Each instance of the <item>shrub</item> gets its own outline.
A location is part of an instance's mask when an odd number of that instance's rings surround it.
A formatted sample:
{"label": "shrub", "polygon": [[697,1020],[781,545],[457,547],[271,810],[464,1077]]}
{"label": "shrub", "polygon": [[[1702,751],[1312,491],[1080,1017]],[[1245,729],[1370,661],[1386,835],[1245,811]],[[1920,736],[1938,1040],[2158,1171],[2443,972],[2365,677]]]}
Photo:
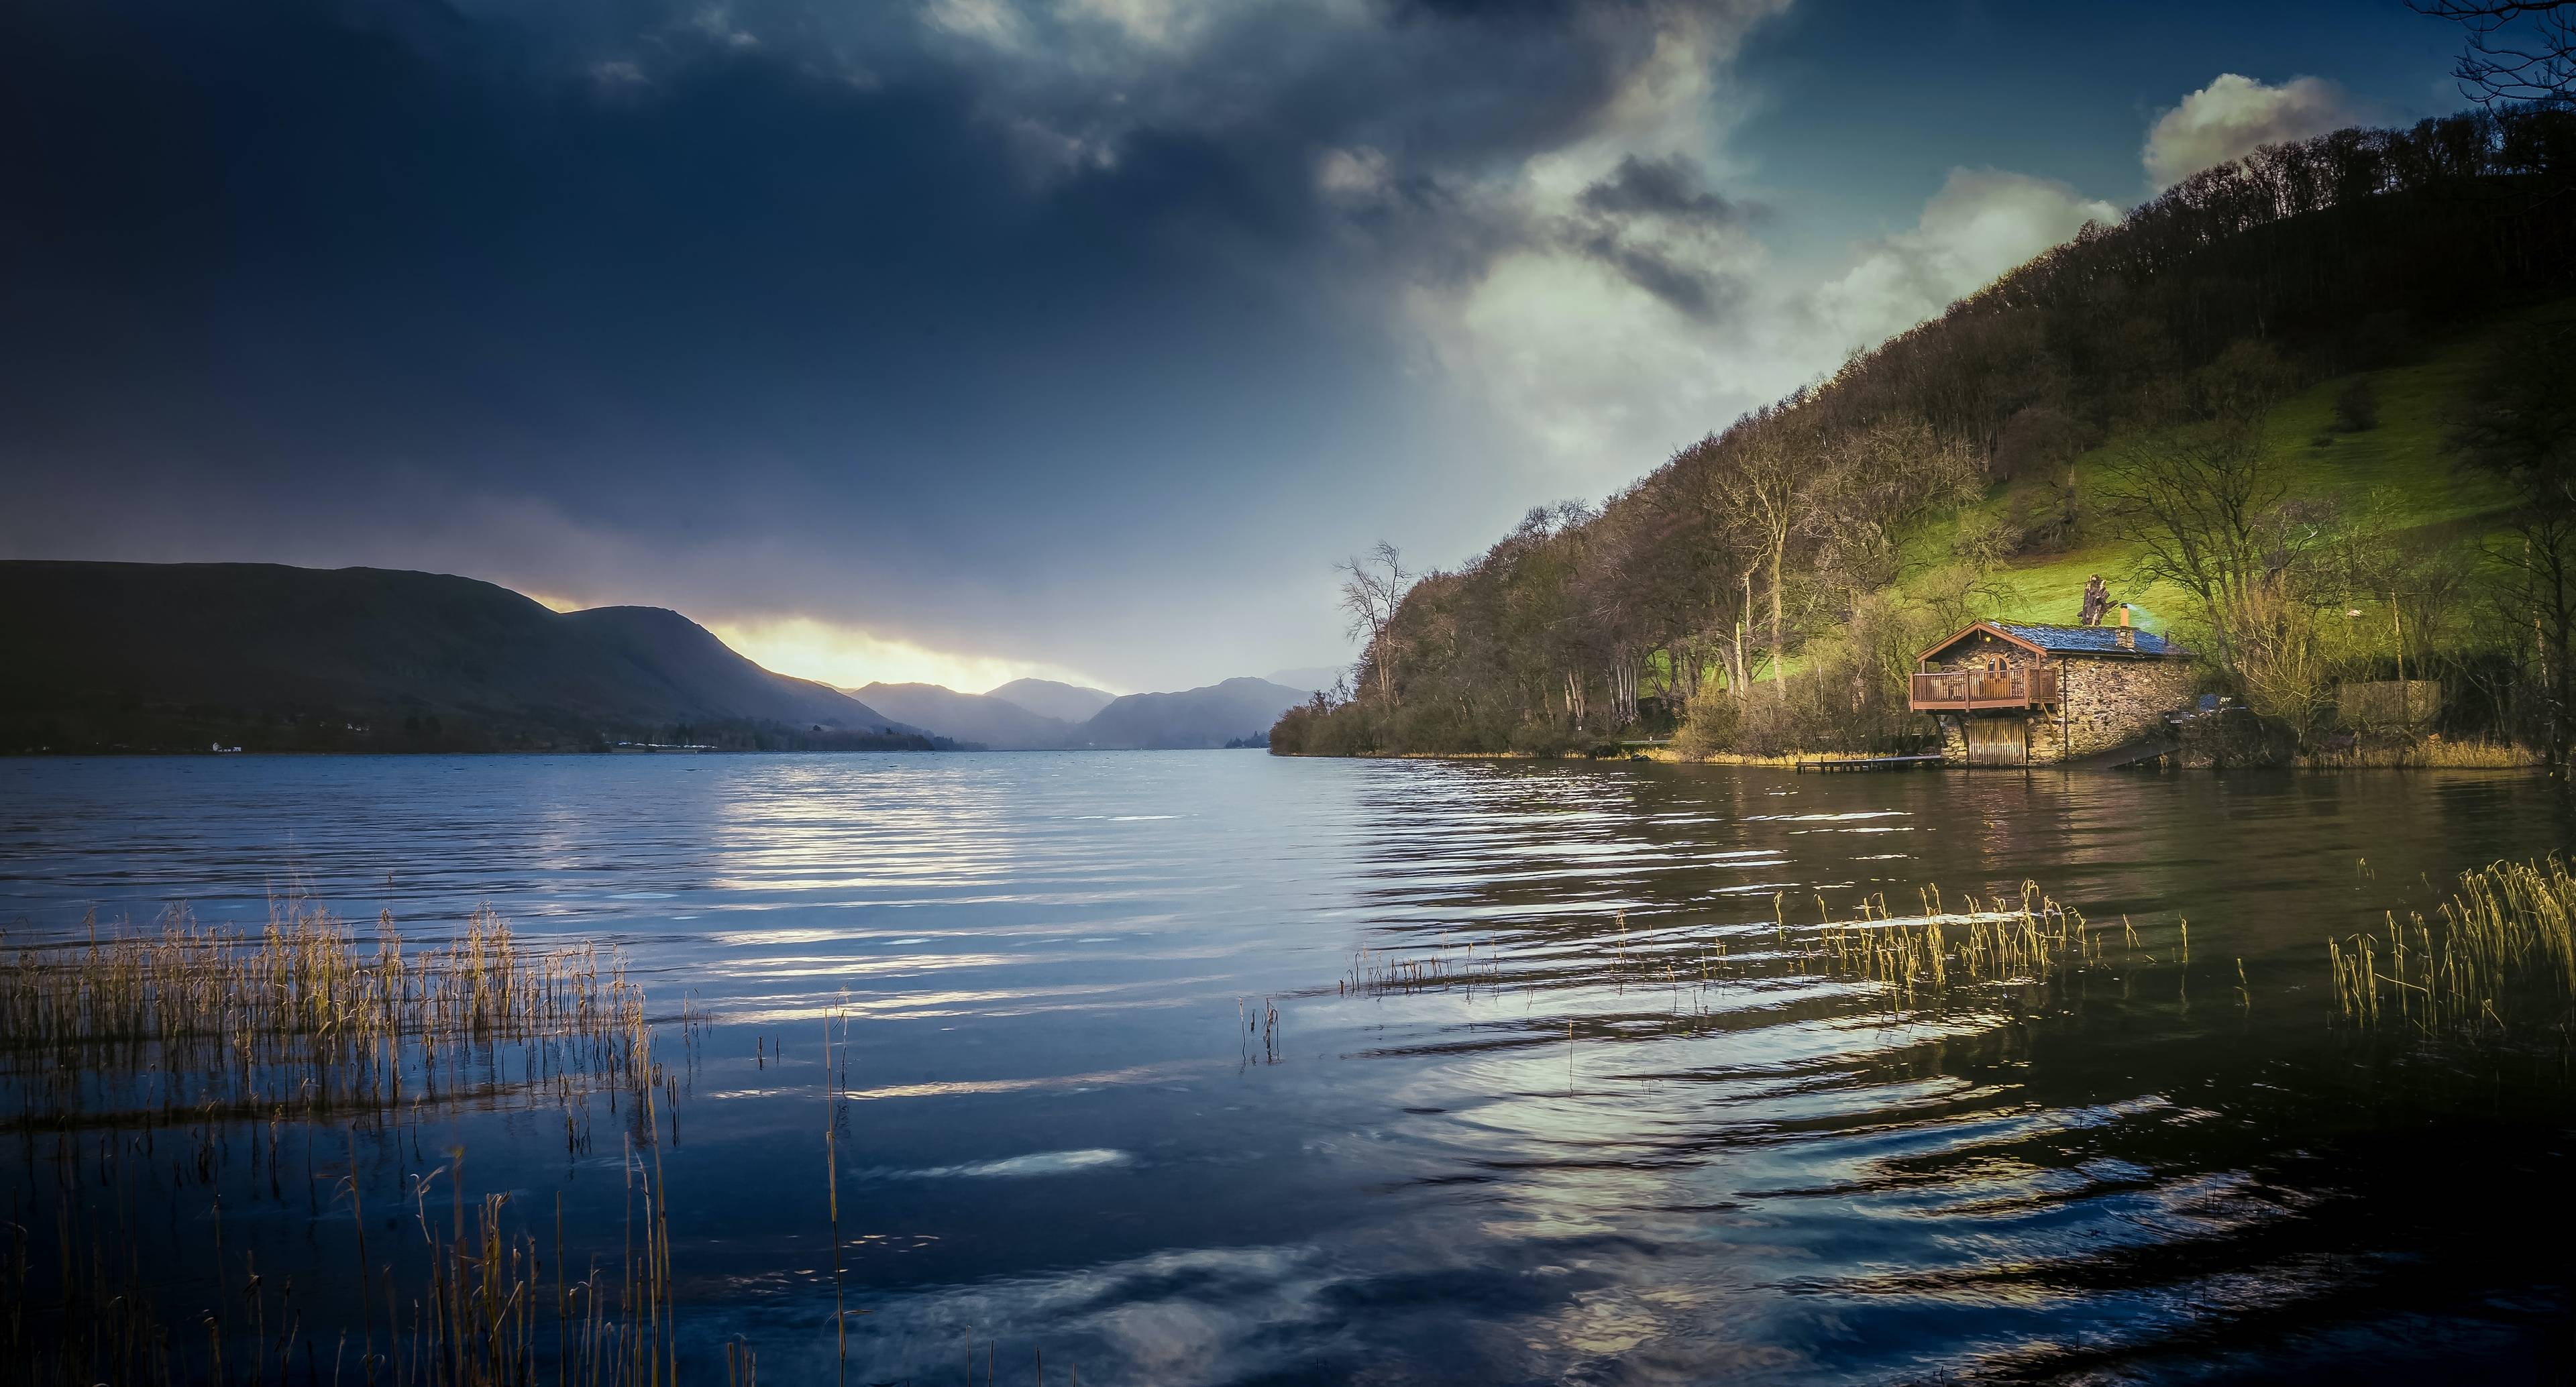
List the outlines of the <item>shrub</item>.
{"label": "shrub", "polygon": [[1732,750],[1739,730],[1740,701],[1736,694],[1723,688],[1714,679],[1703,682],[1686,706],[1683,723],[1673,736],[1672,749],[1677,755],[1691,759],[1703,759],[1711,755]]}
{"label": "shrub", "polygon": [[2333,409],[2337,430],[2344,432],[2363,432],[2377,427],[2380,421],[2379,402],[2375,387],[2368,377],[2360,377],[2346,385],[2336,396]]}
{"label": "shrub", "polygon": [[1512,730],[1506,742],[1506,749],[1519,754],[1537,756],[1559,756],[1572,749],[1580,739],[1568,728],[1552,720],[1532,719],[1520,724]]}

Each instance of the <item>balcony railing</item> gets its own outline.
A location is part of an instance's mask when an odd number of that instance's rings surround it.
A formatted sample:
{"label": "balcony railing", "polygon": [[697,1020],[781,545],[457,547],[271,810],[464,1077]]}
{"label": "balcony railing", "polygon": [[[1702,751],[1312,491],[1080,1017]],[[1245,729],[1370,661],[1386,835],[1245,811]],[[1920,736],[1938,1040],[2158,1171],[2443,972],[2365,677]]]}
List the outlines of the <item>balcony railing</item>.
{"label": "balcony railing", "polygon": [[2057,670],[2043,667],[2000,672],[1980,671],[1954,671],[1912,674],[1909,706],[1916,711],[1969,711],[1979,709],[2022,709],[2053,705],[2058,701]]}

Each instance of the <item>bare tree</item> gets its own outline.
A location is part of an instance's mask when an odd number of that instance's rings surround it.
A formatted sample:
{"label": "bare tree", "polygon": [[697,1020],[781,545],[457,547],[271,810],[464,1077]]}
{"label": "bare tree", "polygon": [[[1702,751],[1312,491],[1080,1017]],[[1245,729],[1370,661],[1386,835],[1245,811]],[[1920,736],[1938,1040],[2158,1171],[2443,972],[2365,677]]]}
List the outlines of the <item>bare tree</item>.
{"label": "bare tree", "polygon": [[1791,436],[1794,406],[1799,402],[1794,396],[1789,404],[1760,411],[1739,423],[1721,442],[1724,452],[1713,478],[1722,501],[1748,529],[1769,574],[1770,631],[1775,693],[1785,702],[1785,664],[1784,573],[1789,542],[1806,526],[1817,470],[1817,459]]}
{"label": "bare tree", "polygon": [[2193,595],[2221,648],[2213,652],[2223,665],[2233,665],[2233,616],[2247,609],[2265,570],[2265,515],[2286,496],[2286,483],[2268,466],[2253,428],[2239,421],[2224,421],[2133,445],[2119,459],[2102,486],[2103,504],[2123,535],[2141,546],[2132,573],[2141,588],[2163,580]]}
{"label": "bare tree", "polygon": [[2411,0],[2410,7],[2422,14],[2455,22],[2467,30],[2467,45],[2453,69],[2466,94],[2484,104],[2524,102],[2565,102],[2576,96],[2576,0]]}
{"label": "bare tree", "polygon": [[2490,550],[2506,578],[2504,600],[2509,609],[2527,616],[2536,667],[2533,683],[2539,697],[2542,749],[2547,766],[2562,779],[2569,774],[2572,741],[2576,741],[2576,726],[2571,726],[2571,713],[2576,713],[2576,677],[2568,666],[2576,644],[2576,513],[2563,508],[2532,508],[2520,514],[2507,534],[2497,537]]}
{"label": "bare tree", "polygon": [[1365,554],[1354,556],[1334,567],[1346,577],[1341,587],[1341,608],[1350,616],[1346,635],[1366,642],[1363,658],[1381,702],[1391,707],[1395,702],[1393,633],[1397,612],[1414,575],[1401,566],[1400,550],[1382,539]]}
{"label": "bare tree", "polygon": [[1965,502],[1982,490],[1983,468],[1966,447],[1940,438],[1918,418],[1889,418],[1845,429],[1823,441],[1807,473],[1803,528],[1820,546],[1812,565],[1820,574],[1835,574],[1850,591],[1874,590],[1896,579],[1898,568],[1897,528],[1933,504]]}
{"label": "bare tree", "polygon": [[2331,503],[2289,498],[2286,480],[2262,447],[2253,424],[2240,416],[2183,428],[2127,448],[2103,486],[2106,508],[2139,549],[2131,571],[2142,587],[2167,581],[2194,596],[2214,647],[2209,653],[2241,685],[2255,709],[2310,734],[2327,705],[2332,671],[2317,618],[2333,592],[2324,560],[2339,550],[2340,519]]}
{"label": "bare tree", "polygon": [[2565,776],[2576,738],[2576,610],[2576,355],[2576,318],[2558,317],[2519,326],[2492,354],[2485,370],[2472,377],[2463,403],[2448,420],[2447,442],[2458,459],[2504,482],[2516,502],[2508,532],[2493,554],[2508,577],[2509,600],[2527,616],[2535,659],[2545,755],[2554,772]]}

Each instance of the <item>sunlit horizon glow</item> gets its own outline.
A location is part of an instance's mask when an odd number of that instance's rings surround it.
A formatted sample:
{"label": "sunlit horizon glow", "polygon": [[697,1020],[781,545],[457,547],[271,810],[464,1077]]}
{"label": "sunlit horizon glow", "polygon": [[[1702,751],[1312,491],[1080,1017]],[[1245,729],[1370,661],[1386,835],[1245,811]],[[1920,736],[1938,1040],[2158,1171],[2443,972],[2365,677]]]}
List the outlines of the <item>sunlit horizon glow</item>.
{"label": "sunlit horizon glow", "polygon": [[[881,637],[858,628],[801,616],[703,624],[727,646],[772,672],[819,681],[840,688],[857,688],[873,682],[938,684],[959,692],[978,693],[1022,677],[1049,679],[1121,693],[1128,691],[1077,670],[1048,664],[942,651],[895,638]],[[608,604],[529,590],[524,595],[553,611],[568,613]]]}
{"label": "sunlit horizon glow", "polygon": [[730,648],[773,672],[819,681],[839,688],[857,688],[873,682],[938,684],[960,692],[979,693],[1021,677],[1049,679],[1121,693],[1127,690],[1077,670],[1041,663],[937,650],[908,641],[875,635],[863,629],[803,616],[706,624]]}

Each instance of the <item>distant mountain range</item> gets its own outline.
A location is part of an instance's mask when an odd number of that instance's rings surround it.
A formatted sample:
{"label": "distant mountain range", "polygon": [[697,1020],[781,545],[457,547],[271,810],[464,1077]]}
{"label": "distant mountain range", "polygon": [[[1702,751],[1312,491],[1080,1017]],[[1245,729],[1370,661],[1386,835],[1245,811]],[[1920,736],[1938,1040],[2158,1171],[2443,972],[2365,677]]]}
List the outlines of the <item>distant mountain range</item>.
{"label": "distant mountain range", "polygon": [[985,692],[985,697],[1000,699],[1042,716],[1073,725],[1085,722],[1118,696],[1102,690],[1041,679],[1022,677]]}
{"label": "distant mountain range", "polygon": [[[1102,691],[1040,680],[1018,680],[980,696],[927,684],[872,684],[850,692],[868,704],[942,736],[995,749],[1157,749],[1216,748],[1261,737],[1286,709],[1306,700],[1312,692],[1246,677],[1186,691],[1115,696]],[[1045,714],[1007,695],[1030,698],[1056,708],[1093,711],[1078,720]]]}
{"label": "distant mountain range", "polygon": [[873,684],[852,692],[764,670],[676,611],[615,606],[562,614],[493,583],[454,576],[363,568],[320,570],[274,565],[0,561],[0,751],[487,751],[695,746],[727,749],[1196,748],[1255,740],[1310,691],[1249,677],[1182,692],[1124,695],[1036,678],[1015,680],[981,696],[927,684]]}
{"label": "distant mountain range", "polygon": [[1291,688],[1255,678],[1243,677],[1181,692],[1133,694],[1116,699],[1079,728],[1077,734],[1088,746],[1131,748],[1218,747],[1263,736],[1287,709],[1307,700],[1312,691]]}
{"label": "distant mountain range", "polygon": [[849,692],[872,707],[960,742],[980,744],[991,749],[1059,748],[1069,744],[1076,724],[1053,716],[1047,716],[997,696],[961,693],[939,685],[918,683],[896,684],[874,683]]}
{"label": "distant mountain range", "polygon": [[363,568],[316,570],[264,564],[146,564],[0,560],[0,750],[202,750],[214,745],[259,750],[504,750],[682,743],[744,749],[931,749],[940,743],[917,726],[826,686],[762,669],[683,616],[663,609],[619,606],[561,614],[509,589],[463,577]]}

